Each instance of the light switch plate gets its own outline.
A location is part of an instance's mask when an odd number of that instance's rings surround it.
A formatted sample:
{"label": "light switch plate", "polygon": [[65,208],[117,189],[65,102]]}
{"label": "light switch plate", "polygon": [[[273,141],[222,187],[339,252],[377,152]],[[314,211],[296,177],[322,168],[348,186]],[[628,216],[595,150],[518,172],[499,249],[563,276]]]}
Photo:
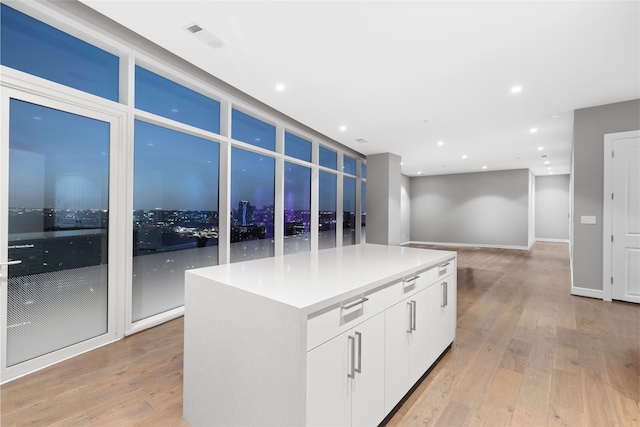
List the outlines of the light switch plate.
{"label": "light switch plate", "polygon": [[581,216],[581,224],[596,224],[596,216]]}

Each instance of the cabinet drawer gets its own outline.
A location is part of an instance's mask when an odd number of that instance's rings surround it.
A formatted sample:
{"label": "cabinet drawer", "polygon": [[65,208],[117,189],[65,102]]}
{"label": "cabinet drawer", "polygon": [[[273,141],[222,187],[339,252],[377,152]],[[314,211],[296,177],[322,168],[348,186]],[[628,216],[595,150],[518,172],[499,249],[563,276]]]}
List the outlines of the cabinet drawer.
{"label": "cabinet drawer", "polygon": [[346,300],[339,305],[335,305],[325,310],[309,315],[307,326],[307,351],[312,349],[373,316],[381,312],[400,299],[403,294],[403,282],[399,281],[388,286],[366,293],[362,296]]}
{"label": "cabinet drawer", "polygon": [[452,274],[455,272],[456,266],[456,261],[455,257],[440,263],[434,267],[429,269],[427,273],[429,285],[433,284],[442,279]]}

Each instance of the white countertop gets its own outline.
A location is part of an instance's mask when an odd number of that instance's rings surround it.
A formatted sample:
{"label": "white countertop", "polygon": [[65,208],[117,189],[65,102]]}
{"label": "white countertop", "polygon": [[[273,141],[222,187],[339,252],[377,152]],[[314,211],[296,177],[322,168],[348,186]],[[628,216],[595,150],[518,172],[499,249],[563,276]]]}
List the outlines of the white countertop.
{"label": "white countertop", "polygon": [[456,252],[370,244],[361,244],[336,248],[261,259],[189,270],[185,274],[199,276],[221,284],[229,285],[300,309],[308,314],[376,288],[401,279],[424,268],[447,260],[455,256]]}

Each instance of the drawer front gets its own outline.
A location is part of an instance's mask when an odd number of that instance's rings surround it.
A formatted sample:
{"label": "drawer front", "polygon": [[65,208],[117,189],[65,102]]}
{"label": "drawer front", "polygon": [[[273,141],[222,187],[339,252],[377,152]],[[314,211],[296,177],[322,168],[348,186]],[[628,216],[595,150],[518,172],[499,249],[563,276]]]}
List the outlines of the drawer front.
{"label": "drawer front", "polygon": [[428,270],[428,284],[431,285],[444,278],[454,273],[456,269],[456,258],[453,258],[446,261],[441,262],[436,266]]}
{"label": "drawer front", "polygon": [[403,282],[399,281],[381,289],[375,290],[363,296],[349,299],[345,301],[340,305],[334,306],[329,309],[318,314],[314,313],[309,316],[307,327],[307,351],[312,349],[355,326],[373,316],[383,311],[388,307],[401,299],[403,294]]}

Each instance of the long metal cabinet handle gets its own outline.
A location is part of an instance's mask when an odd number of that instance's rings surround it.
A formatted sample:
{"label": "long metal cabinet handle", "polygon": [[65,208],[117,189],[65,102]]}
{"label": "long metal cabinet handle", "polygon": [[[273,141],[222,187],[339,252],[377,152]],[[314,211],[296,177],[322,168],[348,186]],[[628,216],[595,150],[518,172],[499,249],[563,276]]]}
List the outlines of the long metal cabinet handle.
{"label": "long metal cabinet handle", "polygon": [[446,307],[448,304],[448,283],[446,282],[442,282],[443,292],[442,302],[441,307]]}
{"label": "long metal cabinet handle", "polygon": [[404,282],[406,283],[417,280],[417,279],[421,277],[418,275],[415,276],[409,279],[405,279]]}
{"label": "long metal cabinet handle", "polygon": [[21,264],[22,262],[22,260],[9,260],[6,262],[0,262],[0,265],[14,265]]}
{"label": "long metal cabinet handle", "polygon": [[448,262],[439,266],[440,268],[445,267],[451,264],[449,263],[451,262]]}
{"label": "long metal cabinet handle", "polygon": [[411,301],[412,307],[412,330],[416,331],[416,314],[417,310],[416,305],[416,301],[414,300]]}
{"label": "long metal cabinet handle", "polygon": [[358,305],[362,304],[367,301],[368,301],[368,298],[364,297],[359,300],[356,301],[349,304],[343,305],[342,308],[343,309],[347,310],[352,308]]}
{"label": "long metal cabinet handle", "polygon": [[348,378],[350,378],[354,379],[355,377],[355,338],[352,336],[348,336],[348,339],[350,343],[350,350],[351,354],[350,356],[351,366],[348,373]]}
{"label": "long metal cabinet handle", "polygon": [[358,366],[355,370],[355,372],[360,373],[362,373],[362,334],[359,332],[355,332],[356,338],[357,336],[358,353],[357,362],[358,360],[357,366]]}
{"label": "long metal cabinet handle", "polygon": [[411,302],[407,302],[407,304],[409,308],[409,326],[406,332],[411,333],[412,333],[413,329],[412,326],[413,320],[413,305]]}

